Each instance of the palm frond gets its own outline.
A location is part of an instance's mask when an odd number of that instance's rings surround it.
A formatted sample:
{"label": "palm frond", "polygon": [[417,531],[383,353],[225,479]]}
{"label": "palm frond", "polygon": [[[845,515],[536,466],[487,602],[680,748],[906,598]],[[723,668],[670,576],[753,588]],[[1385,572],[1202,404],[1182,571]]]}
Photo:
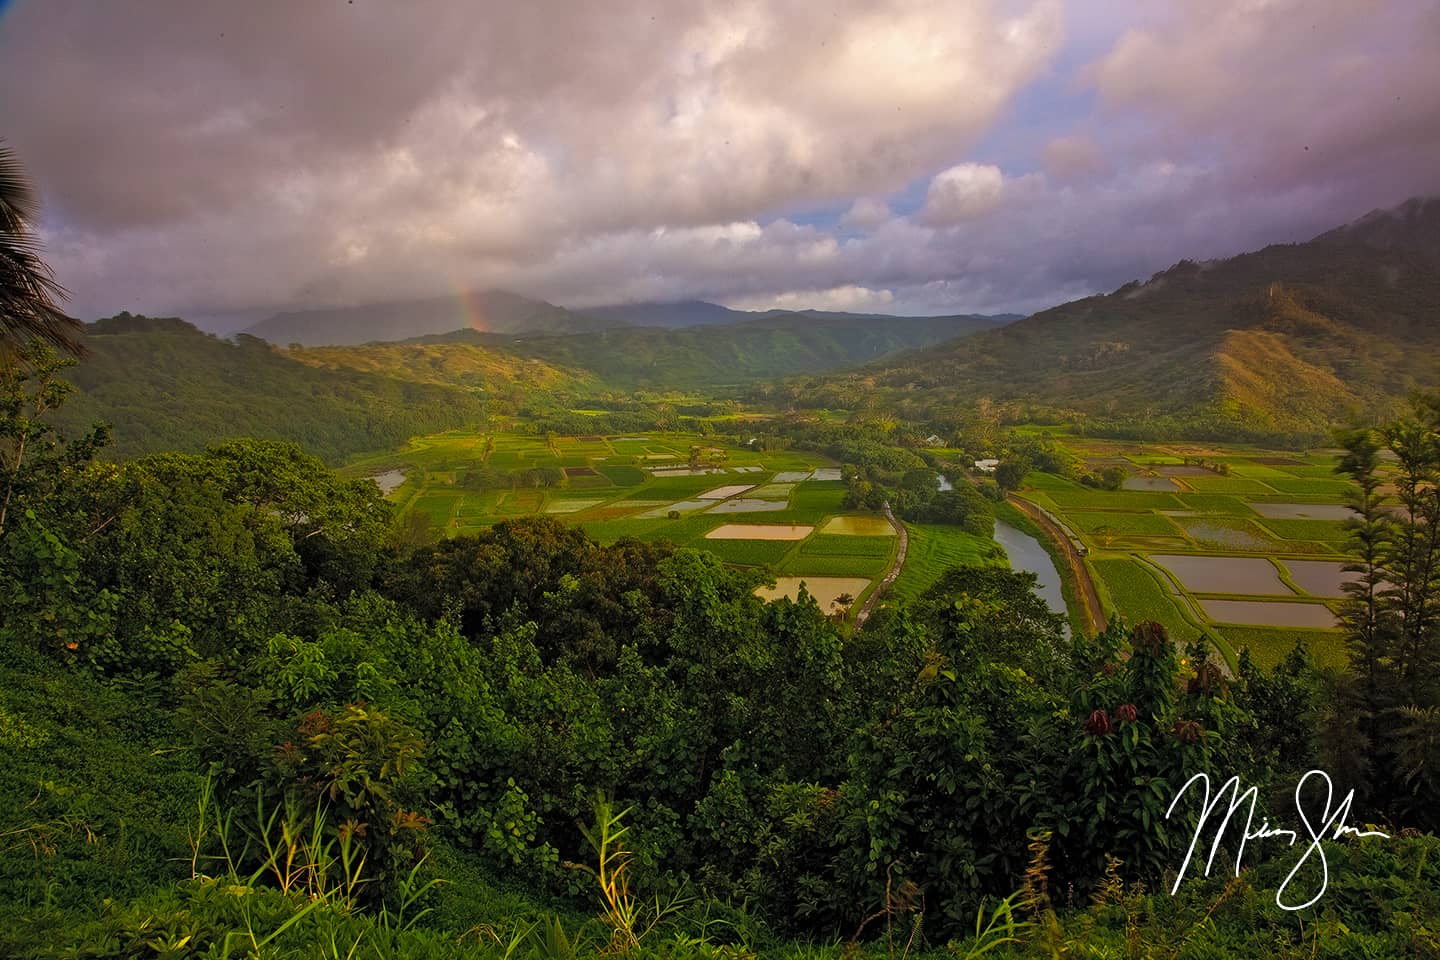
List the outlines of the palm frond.
{"label": "palm frond", "polygon": [[13,362],[26,342],[34,340],[46,343],[75,355],[83,354],[82,323],[64,313],[60,305],[68,295],[38,254],[38,239],[31,228],[40,213],[38,200],[18,159],[10,148],[0,142],[0,365]]}

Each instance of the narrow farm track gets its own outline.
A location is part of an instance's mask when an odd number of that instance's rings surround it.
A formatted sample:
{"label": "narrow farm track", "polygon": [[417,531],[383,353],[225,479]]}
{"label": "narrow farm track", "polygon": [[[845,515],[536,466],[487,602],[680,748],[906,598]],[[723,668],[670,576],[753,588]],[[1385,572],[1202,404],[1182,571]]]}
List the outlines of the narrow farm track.
{"label": "narrow farm track", "polygon": [[896,557],[890,569],[872,592],[857,614],[855,623],[857,628],[861,626],[869,616],[882,595],[894,582],[903,567],[908,549],[908,530],[894,515],[888,501],[884,504],[883,512],[896,531],[899,541]]}
{"label": "narrow farm track", "polygon": [[1082,609],[1082,618],[1087,630],[1093,635],[1103,631],[1108,623],[1092,579],[1079,553],[1071,539],[1038,505],[1017,496],[1010,496],[1009,502],[1031,519],[1060,550],[1065,559],[1077,588]]}

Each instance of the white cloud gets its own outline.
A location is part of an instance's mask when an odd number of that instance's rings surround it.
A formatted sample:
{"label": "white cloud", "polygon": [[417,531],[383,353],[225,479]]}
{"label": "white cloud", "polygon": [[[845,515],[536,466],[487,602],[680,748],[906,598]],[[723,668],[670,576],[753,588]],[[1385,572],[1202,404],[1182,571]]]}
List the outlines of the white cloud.
{"label": "white cloud", "polygon": [[919,221],[936,226],[952,225],[980,218],[998,209],[1001,204],[1005,190],[1005,177],[998,166],[965,163],[943,170],[931,180]]}

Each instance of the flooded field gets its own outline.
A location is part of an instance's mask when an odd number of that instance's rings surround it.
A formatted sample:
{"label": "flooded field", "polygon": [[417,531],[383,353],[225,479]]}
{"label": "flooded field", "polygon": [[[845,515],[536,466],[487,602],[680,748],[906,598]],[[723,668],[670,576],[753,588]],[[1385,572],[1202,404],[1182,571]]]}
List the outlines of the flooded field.
{"label": "flooded field", "polygon": [[834,607],[834,602],[838,597],[848,594],[853,602],[870,584],[870,579],[841,577],[779,577],[774,587],[761,587],[756,589],[755,595],[768,601],[786,597],[792,600],[797,598],[802,581],[808,593],[815,598],[822,611],[830,612]]}
{"label": "flooded field", "polygon": [[405,482],[404,472],[399,469],[392,469],[371,477],[380,489],[382,496],[388,495]]}
{"label": "flooded field", "polygon": [[[1261,558],[1218,557],[1175,555],[1153,555],[1148,558],[1173,573],[1189,591],[1200,593],[1235,594],[1255,594],[1289,596],[1294,594],[1280,579],[1278,572],[1269,560]],[[1235,622],[1260,622],[1240,620]]]}
{"label": "flooded field", "polygon": [[887,520],[881,517],[864,517],[842,516],[829,519],[821,529],[821,533],[858,536],[895,536],[895,530]]}
{"label": "flooded field", "polygon": [[746,539],[784,541],[798,541],[806,538],[815,529],[810,525],[763,524],[724,524],[705,534],[705,539]]}
{"label": "flooded field", "polygon": [[1316,603],[1293,603],[1274,601],[1202,600],[1198,601],[1207,615],[1217,622],[1266,626],[1325,629],[1337,627],[1336,616],[1324,605]]}
{"label": "flooded field", "polygon": [[682,513],[698,510],[713,505],[713,501],[705,500],[688,500],[663,505],[638,515],[643,519],[655,519],[666,518],[670,511],[678,511]]}
{"label": "flooded field", "polygon": [[1227,518],[1190,520],[1180,518],[1179,523],[1189,537],[1204,544],[1212,544],[1222,548],[1258,552],[1264,552],[1271,547],[1270,542],[1249,529],[1243,521]]}
{"label": "flooded field", "polygon": [[1263,517],[1274,519],[1308,519],[1330,521],[1342,521],[1354,516],[1354,512],[1347,506],[1339,504],[1309,504],[1252,502],[1248,505]]}
{"label": "flooded field", "polygon": [[775,474],[772,479],[771,483],[793,483],[809,479],[811,475],[811,471],[782,471]]}
{"label": "flooded field", "polygon": [[1282,561],[1289,571],[1292,580],[1303,590],[1313,595],[1325,597],[1344,597],[1342,585],[1358,576],[1357,574],[1343,572],[1343,563],[1330,561],[1287,560]]}
{"label": "flooded field", "polygon": [[1124,481],[1122,489],[1136,491],[1169,492],[1177,492],[1180,488],[1170,477],[1130,477]]}
{"label": "flooded field", "polygon": [[579,512],[604,502],[598,499],[588,500],[553,500],[543,509],[546,514],[563,514]]}
{"label": "flooded field", "polygon": [[752,489],[753,484],[739,484],[719,487],[699,494],[698,498],[704,500],[719,500],[728,498]]}
{"label": "flooded field", "polygon": [[768,512],[786,511],[788,504],[783,500],[772,500],[741,498],[736,498],[719,503],[707,512],[711,514],[722,514]]}

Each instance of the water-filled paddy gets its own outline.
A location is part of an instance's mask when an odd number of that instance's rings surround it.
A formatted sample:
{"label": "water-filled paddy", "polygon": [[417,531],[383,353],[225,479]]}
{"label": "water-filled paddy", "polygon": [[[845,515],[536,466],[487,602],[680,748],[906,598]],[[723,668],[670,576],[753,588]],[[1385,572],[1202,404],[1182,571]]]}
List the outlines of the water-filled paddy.
{"label": "water-filled paddy", "polygon": [[1289,571],[1292,581],[1304,591],[1313,595],[1325,597],[1344,597],[1342,585],[1356,578],[1358,574],[1343,572],[1343,563],[1330,561],[1288,560],[1282,561]]}
{"label": "water-filled paddy", "polygon": [[788,501],[795,488],[795,484],[783,484],[769,483],[755,488],[748,492],[748,496],[761,499],[784,500]]}
{"label": "water-filled paddy", "polygon": [[579,512],[604,502],[598,499],[590,500],[553,500],[544,507],[546,514],[563,514]]}
{"label": "water-filled paddy", "polygon": [[1325,629],[1337,627],[1336,617],[1325,605],[1316,603],[1293,603],[1274,601],[1202,600],[1198,601],[1208,616],[1217,622],[1266,626]]}
{"label": "water-filled paddy", "polygon": [[814,470],[810,475],[809,479],[819,481],[837,481],[841,479],[841,472],[840,468],[821,467]]}
{"label": "water-filled paddy", "polygon": [[847,593],[853,601],[870,585],[870,580],[863,578],[809,576],[805,577],[779,577],[774,587],[758,587],[754,594],[767,601],[786,597],[792,600],[797,598],[802,581],[808,593],[815,598],[822,611],[829,612],[835,599]]}
{"label": "water-filled paddy", "polygon": [[787,507],[787,503],[782,500],[772,500],[740,498],[723,501],[715,505],[708,513],[715,514],[770,512],[784,511]]}
{"label": "water-filled paddy", "polygon": [[1261,536],[1243,520],[1229,518],[1191,519],[1180,518],[1177,522],[1193,540],[1217,545],[1222,548],[1259,552],[1264,552],[1272,548],[1272,543]]}
{"label": "water-filled paddy", "polygon": [[719,487],[699,494],[699,499],[708,500],[720,500],[728,498],[752,489],[753,484],[737,484]]}
{"label": "water-filled paddy", "polygon": [[1269,560],[1261,558],[1223,557],[1175,555],[1152,555],[1148,558],[1173,573],[1189,591],[1198,593],[1275,595],[1290,596],[1294,593],[1281,581],[1277,570]]}
{"label": "water-filled paddy", "polygon": [[399,469],[392,469],[371,477],[374,482],[379,486],[382,496],[388,495],[399,487],[405,480],[404,472]]}
{"label": "water-filled paddy", "polygon": [[705,539],[744,539],[798,541],[806,538],[815,529],[810,525],[760,524],[743,524],[734,523],[721,525],[705,534]]}
{"label": "water-filled paddy", "polygon": [[1273,519],[1307,519],[1331,521],[1344,521],[1355,514],[1348,506],[1336,504],[1308,504],[1252,502],[1248,505],[1262,516]]}
{"label": "water-filled paddy", "polygon": [[793,483],[809,479],[811,475],[811,471],[782,471],[775,474],[771,482],[774,483]]}
{"label": "water-filled paddy", "polygon": [[688,500],[667,504],[638,515],[643,519],[666,518],[670,511],[678,511],[682,513],[701,509],[712,505],[712,501],[704,500]]}
{"label": "water-filled paddy", "polygon": [[1170,477],[1130,477],[1124,481],[1123,486],[1124,490],[1170,492],[1177,492],[1180,488]]}
{"label": "water-filled paddy", "polygon": [[878,517],[840,516],[828,520],[820,531],[824,534],[860,536],[895,536],[895,530],[888,520]]}

